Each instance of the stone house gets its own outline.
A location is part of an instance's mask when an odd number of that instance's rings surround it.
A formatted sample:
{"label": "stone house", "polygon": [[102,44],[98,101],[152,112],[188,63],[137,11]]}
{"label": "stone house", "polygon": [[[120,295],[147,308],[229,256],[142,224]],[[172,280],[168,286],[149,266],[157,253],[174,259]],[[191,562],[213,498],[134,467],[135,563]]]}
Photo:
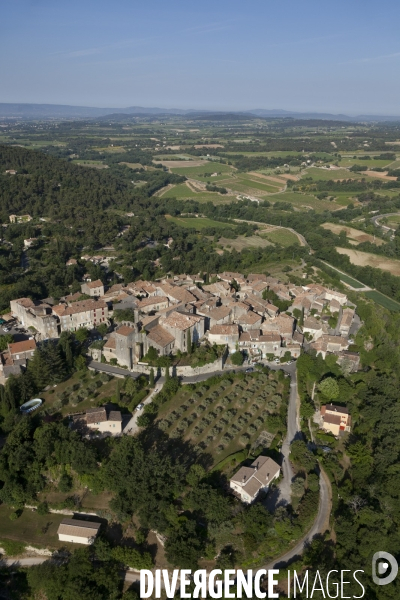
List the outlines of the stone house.
{"label": "stone house", "polygon": [[159,324],[174,337],[175,343],[175,349],[184,352],[188,350],[187,345],[187,341],[190,331],[190,338],[192,342],[196,343],[204,336],[205,330],[205,318],[191,313],[182,313],[174,310],[168,317],[164,317],[160,319]]}
{"label": "stone house", "polygon": [[231,324],[227,325],[214,325],[207,333],[208,340],[211,344],[224,345],[228,345],[229,351],[232,353],[236,351],[236,346],[239,341],[239,328],[237,324]]}
{"label": "stone house", "polygon": [[64,304],[60,304],[52,307],[52,311],[59,318],[61,331],[76,331],[80,328],[84,327],[90,329],[94,328],[99,324],[108,322],[108,304],[100,300],[84,300],[75,302],[68,306]]}
{"label": "stone house", "polygon": [[236,319],[236,322],[240,327],[243,331],[247,331],[256,329],[260,329],[262,321],[262,317],[258,314],[252,311],[250,311]]}
{"label": "stone house", "polygon": [[98,431],[104,433],[108,433],[112,435],[117,435],[122,433],[122,420],[121,411],[108,410],[104,407],[98,407],[96,408],[87,409],[85,417],[86,425],[89,429]]}
{"label": "stone house", "polygon": [[249,504],[253,502],[261,491],[267,491],[272,481],[280,476],[280,466],[269,457],[260,456],[253,461],[250,467],[241,467],[238,472],[234,474],[230,481],[230,488],[238,495],[242,502]]}
{"label": "stone house", "polygon": [[19,342],[15,342],[8,345],[8,351],[11,359],[16,360],[26,360],[32,358],[36,349],[36,343],[34,339],[30,340],[26,340]]}
{"label": "stone house", "polygon": [[91,282],[86,282],[81,285],[81,290],[83,294],[86,294],[92,297],[99,297],[103,296],[105,291],[104,286],[104,284],[98,278],[98,280]]}
{"label": "stone house", "polygon": [[265,358],[268,354],[272,354],[275,356],[281,356],[281,339],[280,335],[276,333],[262,334],[258,328],[241,333],[239,339],[239,350],[246,350],[249,355],[256,358]]}
{"label": "stone house", "polygon": [[20,298],[11,301],[10,305],[12,316],[16,318],[25,328],[33,327],[38,333],[41,339],[47,339],[58,338],[60,332],[58,320],[52,313],[52,307],[45,303],[37,304],[29,298]]}
{"label": "stone house", "polygon": [[168,297],[155,295],[156,296],[150,296],[137,301],[137,305],[139,310],[144,313],[150,313],[148,312],[158,311],[169,307],[169,301]]}
{"label": "stone house", "polygon": [[351,325],[353,320],[354,314],[354,310],[350,308],[345,308],[343,310],[339,326],[339,330],[342,335],[347,336],[349,335]]}
{"label": "stone house", "polygon": [[147,345],[147,349],[151,346],[155,348],[158,352],[160,356],[167,356],[173,352],[175,345],[175,340],[174,336],[160,325],[157,325],[151,329],[147,335],[146,339]]}

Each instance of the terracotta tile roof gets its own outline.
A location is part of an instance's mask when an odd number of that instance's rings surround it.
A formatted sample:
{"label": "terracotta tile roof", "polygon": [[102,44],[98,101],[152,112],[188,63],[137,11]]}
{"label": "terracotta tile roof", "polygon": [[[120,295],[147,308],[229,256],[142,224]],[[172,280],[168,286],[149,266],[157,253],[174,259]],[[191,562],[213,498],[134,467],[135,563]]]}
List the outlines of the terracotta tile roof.
{"label": "terracotta tile roof", "polygon": [[142,308],[153,305],[169,302],[169,299],[165,296],[149,296],[137,302],[139,309]]}
{"label": "terracotta tile roof", "polygon": [[167,326],[172,328],[176,328],[184,331],[198,323],[202,321],[202,317],[192,314],[185,313],[181,313],[177,311],[174,311],[167,317],[162,321],[162,325]]}
{"label": "terracotta tile roof", "polygon": [[103,407],[99,407],[95,408],[87,409],[86,414],[86,421],[88,424],[92,424],[107,421],[107,416],[106,409]]}
{"label": "terracotta tile roof", "polygon": [[325,415],[326,411],[331,411],[335,412],[339,414],[349,414],[349,412],[347,408],[342,406],[334,405],[332,403],[325,405],[324,404],[321,408],[321,415]]}
{"label": "terracotta tile roof", "polygon": [[12,343],[8,346],[11,355],[25,352],[32,351],[36,349],[36,344],[35,340],[24,340],[24,341]]}
{"label": "terracotta tile roof", "polygon": [[248,274],[247,279],[249,282],[256,281],[261,281],[266,282],[267,280],[267,278],[265,274]]}
{"label": "terracotta tile roof", "polygon": [[35,305],[33,301],[29,298],[21,298],[14,301],[25,308],[29,308]]}
{"label": "terracotta tile roof", "polygon": [[108,415],[108,421],[122,422],[122,416],[120,411],[110,411]]}
{"label": "terracotta tile roof", "polygon": [[169,284],[160,284],[156,287],[161,290],[165,295],[170,296],[178,301],[186,303],[194,302],[198,299],[187,290],[182,287]]}
{"label": "terracotta tile roof", "polygon": [[160,325],[158,325],[151,329],[147,336],[149,340],[153,341],[156,344],[161,347],[164,347],[174,342],[175,338],[166,330]]}
{"label": "terracotta tile roof", "polygon": [[116,347],[116,341],[114,337],[110,337],[107,341],[104,346],[104,348],[115,349]]}
{"label": "terracotta tile roof", "polygon": [[249,312],[242,316],[241,316],[237,319],[239,324],[254,324],[259,321],[261,324],[261,316],[251,311],[249,311]]}
{"label": "terracotta tile roof", "polygon": [[340,415],[336,415],[326,414],[323,419],[325,423],[335,424],[336,425],[340,425],[341,423],[341,417]]}
{"label": "terracotta tile roof", "polygon": [[53,312],[59,316],[65,316],[98,309],[106,309],[106,303],[100,300],[84,300],[75,302],[71,306],[67,306],[63,304],[60,304],[52,307]]}
{"label": "terracotta tile roof", "polygon": [[228,306],[219,306],[209,311],[208,315],[211,319],[218,320],[223,319],[230,315],[231,313],[231,308]]}
{"label": "terracotta tile roof", "polygon": [[116,330],[115,333],[122,336],[128,336],[136,331],[135,330],[135,329],[129,326],[123,325]]}
{"label": "terracotta tile roof", "polygon": [[97,279],[99,280],[93,281],[91,282],[86,284],[90,289],[97,288],[95,287],[100,287],[104,285],[101,280]]}
{"label": "terracotta tile roof", "polygon": [[239,333],[238,325],[234,324],[226,324],[224,325],[215,325],[210,329],[209,333],[212,335],[238,335]]}

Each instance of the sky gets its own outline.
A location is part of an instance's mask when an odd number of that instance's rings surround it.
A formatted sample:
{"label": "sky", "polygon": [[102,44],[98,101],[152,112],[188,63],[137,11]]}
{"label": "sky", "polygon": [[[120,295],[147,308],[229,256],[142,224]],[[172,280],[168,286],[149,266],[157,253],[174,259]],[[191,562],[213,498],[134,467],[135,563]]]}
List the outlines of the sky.
{"label": "sky", "polygon": [[336,0],[332,2],[309,0],[205,0],[198,2],[187,0],[67,0],[13,0],[2,3],[0,17],[0,102],[68,104],[77,106],[122,107],[131,106],[223,110],[280,109],[305,112],[312,111],[351,114],[400,115],[400,1]]}

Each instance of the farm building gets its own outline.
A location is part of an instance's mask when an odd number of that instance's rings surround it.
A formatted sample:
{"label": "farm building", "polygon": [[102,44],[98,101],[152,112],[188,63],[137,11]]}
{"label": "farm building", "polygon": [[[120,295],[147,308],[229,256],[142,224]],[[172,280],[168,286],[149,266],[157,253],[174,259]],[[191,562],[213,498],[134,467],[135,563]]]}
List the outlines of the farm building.
{"label": "farm building", "polygon": [[59,540],[60,541],[89,545],[94,542],[101,526],[101,523],[90,521],[86,521],[78,519],[73,519],[65,518],[60,524],[57,532]]}

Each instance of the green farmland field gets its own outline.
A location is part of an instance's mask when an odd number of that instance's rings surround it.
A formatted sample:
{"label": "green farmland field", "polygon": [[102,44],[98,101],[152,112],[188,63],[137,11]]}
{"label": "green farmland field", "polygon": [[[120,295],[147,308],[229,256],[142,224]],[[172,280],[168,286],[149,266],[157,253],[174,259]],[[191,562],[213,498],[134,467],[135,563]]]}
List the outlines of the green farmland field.
{"label": "green farmland field", "polygon": [[380,305],[389,310],[394,311],[400,311],[400,303],[390,298],[375,290],[367,292],[364,292],[365,296],[371,299]]}
{"label": "green farmland field", "polygon": [[197,167],[191,167],[187,166],[183,167],[175,167],[171,168],[171,172],[191,178],[196,178],[196,176],[204,175],[206,173],[229,173],[232,171],[232,167],[228,165],[223,164],[216,162],[209,161],[205,164]]}
{"label": "green farmland field", "polygon": [[361,179],[362,175],[358,173],[349,171],[343,168],[339,169],[327,169],[312,167],[307,169],[302,172],[302,177],[312,177],[313,181],[322,180],[327,181],[341,179]]}
{"label": "green farmland field", "polygon": [[279,244],[283,246],[289,246],[295,244],[299,244],[299,240],[297,236],[290,231],[284,228],[280,228],[267,233],[263,233],[262,236],[267,239],[273,243]]}
{"label": "green farmland field", "polygon": [[342,207],[334,202],[332,202],[325,200],[321,200],[310,194],[304,194],[297,192],[284,192],[277,194],[263,197],[270,202],[289,202],[296,208],[303,210],[313,209],[317,212],[323,212],[327,210],[332,211],[340,209]]}
{"label": "green farmland field", "polygon": [[169,215],[165,215],[167,219],[182,227],[193,228],[199,231],[206,228],[218,228],[225,229],[233,226],[232,224],[215,221],[211,219],[199,217],[189,218],[185,218],[173,217]]}
{"label": "green farmland field", "polygon": [[164,198],[175,198],[183,200],[188,199],[192,199],[202,203],[211,202],[216,205],[219,204],[224,204],[232,202],[233,197],[228,195],[224,195],[214,192],[209,192],[205,191],[197,192],[192,191],[184,182],[183,184],[179,184],[168,190],[161,196]]}

